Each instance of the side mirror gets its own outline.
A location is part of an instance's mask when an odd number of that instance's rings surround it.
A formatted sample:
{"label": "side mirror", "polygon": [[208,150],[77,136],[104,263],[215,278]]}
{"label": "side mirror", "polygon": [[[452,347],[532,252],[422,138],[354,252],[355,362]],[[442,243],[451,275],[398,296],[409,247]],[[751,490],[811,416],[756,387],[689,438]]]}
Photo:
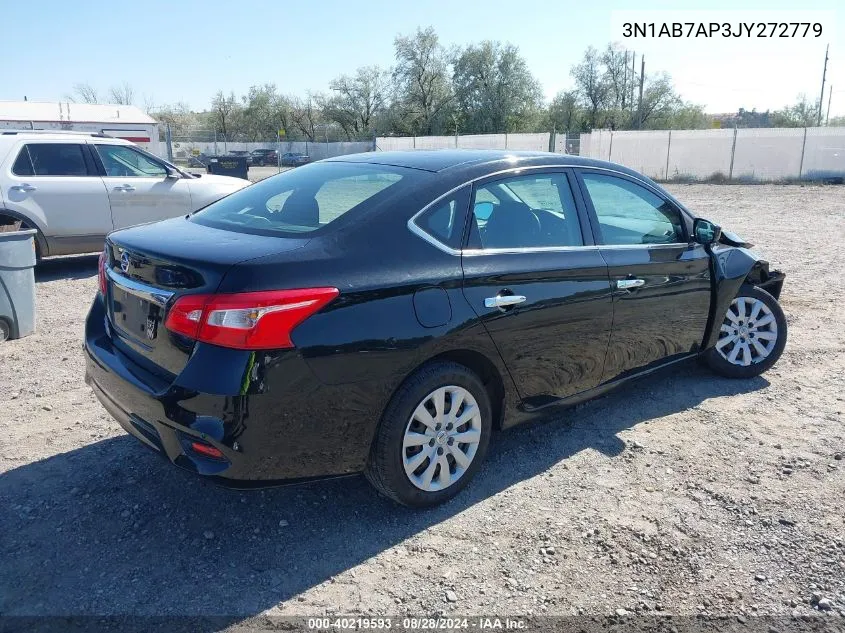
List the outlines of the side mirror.
{"label": "side mirror", "polygon": [[718,242],[721,236],[721,227],[709,221],[702,218],[695,218],[693,226],[693,237],[695,242],[706,245]]}
{"label": "side mirror", "polygon": [[181,174],[176,170],[170,167],[166,167],[167,173],[166,178],[178,179],[181,178]]}

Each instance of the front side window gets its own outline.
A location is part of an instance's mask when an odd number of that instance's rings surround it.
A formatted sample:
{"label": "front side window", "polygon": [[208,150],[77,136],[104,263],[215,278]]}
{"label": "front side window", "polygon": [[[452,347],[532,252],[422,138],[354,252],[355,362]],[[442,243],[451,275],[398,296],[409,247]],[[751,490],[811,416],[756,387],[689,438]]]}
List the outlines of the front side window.
{"label": "front side window", "polygon": [[680,212],[675,206],[642,186],[628,180],[618,177],[586,172],[582,176],[597,216],[604,244],[611,245],[667,244],[686,242]]}
{"label": "front side window", "polygon": [[394,193],[428,175],[415,170],[374,164],[359,164],[335,162],[308,165],[268,178],[224,198],[192,216],[190,220],[212,227],[243,232],[272,235],[311,233],[352,212],[368,212]]}
{"label": "front side window", "polygon": [[469,248],[479,249],[501,249],[582,246],[583,241],[575,203],[567,176],[563,173],[553,173],[519,176],[490,182],[476,188],[472,206],[473,214],[470,227]]}
{"label": "front side window", "polygon": [[24,176],[89,176],[83,153],[82,145],[70,143],[29,143],[22,148],[13,165],[12,171],[15,175]]}
{"label": "front side window", "polygon": [[117,145],[95,144],[94,146],[103,163],[107,176],[118,177],[153,177],[160,178],[167,176],[167,169],[160,163],[156,162],[129,146]]}

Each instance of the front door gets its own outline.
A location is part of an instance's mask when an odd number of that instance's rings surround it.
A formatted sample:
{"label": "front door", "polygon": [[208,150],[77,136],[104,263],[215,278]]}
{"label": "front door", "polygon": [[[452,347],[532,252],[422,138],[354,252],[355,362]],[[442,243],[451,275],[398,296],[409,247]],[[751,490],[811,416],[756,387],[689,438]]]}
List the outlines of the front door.
{"label": "front door", "polygon": [[540,406],[594,387],[600,382],[612,326],[611,291],[606,265],[597,249],[591,247],[592,237],[578,211],[573,193],[573,176],[568,170],[544,171],[483,180],[474,187],[468,242],[462,256],[465,297],[486,327],[514,380],[521,397],[527,405]]}
{"label": "front door", "polygon": [[191,200],[190,191],[186,180],[178,177],[169,177],[165,165],[127,145],[116,145],[98,142],[91,144],[103,165],[104,172],[103,181],[107,189],[113,217],[115,229],[171,218],[191,212]]}
{"label": "front door", "polygon": [[609,380],[645,369],[697,351],[702,342],[709,314],[711,295],[710,257],[703,246],[691,241],[680,209],[657,190],[624,175],[578,169],[591,215],[595,239],[608,266],[613,288],[613,332],[605,365],[604,380]]}
{"label": "front door", "polygon": [[29,141],[21,144],[13,150],[2,175],[5,202],[9,209],[29,218],[42,229],[49,246],[49,255],[57,255],[102,250],[104,238],[113,228],[108,196],[94,165],[84,152],[84,144],[73,138],[68,141],[55,141],[45,142]]}

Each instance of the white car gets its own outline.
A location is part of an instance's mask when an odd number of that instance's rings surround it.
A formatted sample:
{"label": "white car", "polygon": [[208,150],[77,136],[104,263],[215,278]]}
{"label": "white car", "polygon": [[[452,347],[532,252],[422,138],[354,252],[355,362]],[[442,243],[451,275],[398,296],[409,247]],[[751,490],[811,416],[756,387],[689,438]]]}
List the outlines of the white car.
{"label": "white car", "polygon": [[1,131],[0,136],[0,227],[19,224],[25,228],[37,229],[37,252],[39,257],[102,251],[105,235],[114,230],[188,214],[250,184],[247,180],[225,176],[188,173],[124,140],[91,133],[23,131]]}

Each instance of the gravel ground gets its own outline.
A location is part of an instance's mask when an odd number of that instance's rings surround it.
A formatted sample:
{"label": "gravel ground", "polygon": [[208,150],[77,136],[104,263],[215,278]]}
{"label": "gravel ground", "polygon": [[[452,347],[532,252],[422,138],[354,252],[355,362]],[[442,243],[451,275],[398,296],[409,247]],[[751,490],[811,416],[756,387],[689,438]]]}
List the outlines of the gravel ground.
{"label": "gravel ground", "polygon": [[782,299],[791,331],[785,355],[764,377],[744,382],[717,378],[695,364],[641,381],[541,423],[498,435],[480,475],[456,500],[431,511],[413,512],[378,498],[361,477],[246,494],[222,489],[183,473],[156,457],[119,429],[84,385],[81,342],[84,317],[96,288],[96,255],[47,261],[37,275],[38,330],[32,337],[0,345],[0,614],[221,614],[243,619],[260,614],[565,614],[653,613],[788,616],[812,612],[845,619],[845,319],[842,263],[845,259],[843,187],[677,185],[669,188],[694,209],[751,240],[788,276]]}

